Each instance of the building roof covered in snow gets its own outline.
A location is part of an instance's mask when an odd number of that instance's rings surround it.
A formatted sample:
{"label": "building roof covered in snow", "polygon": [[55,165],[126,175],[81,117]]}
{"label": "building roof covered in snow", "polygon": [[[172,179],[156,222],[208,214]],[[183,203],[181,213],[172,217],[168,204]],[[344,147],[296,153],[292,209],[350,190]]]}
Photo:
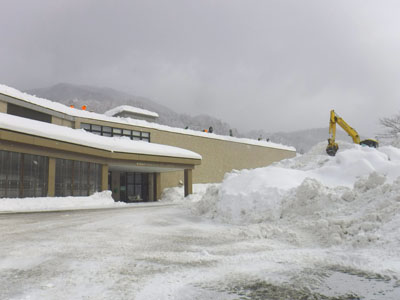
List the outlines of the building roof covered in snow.
{"label": "building roof covered in snow", "polygon": [[122,105],[114,108],[105,112],[104,114],[108,116],[118,116],[119,114],[124,112],[131,113],[134,115],[142,115],[148,117],[158,118],[160,116],[155,112],[154,112],[144,109],[131,106],[127,105]]}
{"label": "building roof covered in snow", "polygon": [[185,158],[201,160],[201,155],[189,150],[171,146],[132,140],[125,137],[108,137],[95,135],[82,129],[74,129],[53,124],[47,124],[44,127],[42,122],[2,113],[0,113],[0,129],[4,129],[31,135],[73,144],[80,145],[112,152],[163,156]]}
{"label": "building roof covered in snow", "polygon": [[213,133],[202,132],[188,129],[178,128],[153,123],[142,120],[138,120],[129,118],[113,117],[84,110],[69,107],[63,104],[28,94],[7,86],[0,84],[0,94],[15,98],[19,100],[25,101],[28,105],[31,104],[44,109],[50,114],[54,113],[63,114],[63,117],[70,118],[71,120],[75,117],[90,119],[142,127],[155,129],[163,131],[202,137],[205,138],[221,140],[258,146],[291,151],[296,151],[295,147],[288,146],[267,141],[259,141],[252,139],[218,135]]}

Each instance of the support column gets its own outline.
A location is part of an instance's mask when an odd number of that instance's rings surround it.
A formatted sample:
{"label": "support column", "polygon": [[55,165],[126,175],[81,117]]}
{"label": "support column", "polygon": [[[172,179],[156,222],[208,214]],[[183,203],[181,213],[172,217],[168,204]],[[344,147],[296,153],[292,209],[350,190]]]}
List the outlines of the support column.
{"label": "support column", "polygon": [[103,191],[108,190],[108,172],[109,168],[108,165],[104,164],[102,166],[102,172],[101,189]]}
{"label": "support column", "polygon": [[161,192],[162,194],[161,187],[161,173],[155,173],[155,190],[156,190],[155,194],[156,198],[155,201],[159,200],[160,198],[161,200]]}
{"label": "support column", "polygon": [[55,195],[55,184],[56,166],[56,160],[57,159],[49,157],[48,168],[48,197],[54,197]]}
{"label": "support column", "polygon": [[75,129],[80,129],[81,122],[79,121],[81,120],[75,119],[74,125]]}
{"label": "support column", "polygon": [[185,197],[193,193],[192,176],[192,169],[185,169],[184,172],[184,195]]}
{"label": "support column", "polygon": [[0,101],[0,112],[5,113],[7,113],[7,103],[5,102]]}

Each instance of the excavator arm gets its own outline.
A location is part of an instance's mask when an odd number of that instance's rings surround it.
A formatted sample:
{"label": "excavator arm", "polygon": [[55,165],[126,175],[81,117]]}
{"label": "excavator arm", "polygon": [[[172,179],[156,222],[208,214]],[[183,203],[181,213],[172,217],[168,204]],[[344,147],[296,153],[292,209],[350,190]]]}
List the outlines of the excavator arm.
{"label": "excavator arm", "polygon": [[376,148],[378,147],[378,142],[372,139],[368,139],[361,142],[357,131],[344,121],[341,117],[336,114],[334,110],[330,110],[330,114],[329,131],[330,137],[328,140],[328,145],[326,149],[327,154],[331,156],[335,156],[335,155],[338,150],[338,145],[335,141],[336,135],[336,123],[352,138],[354,143],[368,146]]}

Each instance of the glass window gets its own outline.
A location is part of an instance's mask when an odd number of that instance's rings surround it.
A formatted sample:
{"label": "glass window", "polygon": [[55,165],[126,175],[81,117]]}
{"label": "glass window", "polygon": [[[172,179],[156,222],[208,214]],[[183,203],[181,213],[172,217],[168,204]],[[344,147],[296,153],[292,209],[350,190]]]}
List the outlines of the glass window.
{"label": "glass window", "polygon": [[101,165],[99,164],[77,161],[58,159],[56,161],[56,196],[87,196],[101,190]]}
{"label": "glass window", "polygon": [[47,196],[48,165],[48,159],[47,157],[25,154],[23,156],[24,171],[23,169],[23,182],[24,186],[23,191],[23,197],[42,197]]}
{"label": "glass window", "polygon": [[70,160],[60,159],[56,159],[56,167],[55,190],[55,196],[71,196],[72,194],[72,161]]}
{"label": "glass window", "polygon": [[20,183],[20,153],[12,152],[10,152],[10,167],[8,181],[8,193],[7,197],[14,198],[15,198],[19,197]]}
{"label": "glass window", "polygon": [[101,132],[101,126],[99,125],[93,125],[92,123],[91,128],[92,129],[90,130],[95,131]]}
{"label": "glass window", "polygon": [[101,165],[92,163],[90,163],[90,169],[89,174],[90,172],[89,179],[89,193],[90,195],[94,193],[95,192],[100,191],[101,187]]}
{"label": "glass window", "polygon": [[123,201],[127,201],[126,190],[126,185],[127,187],[126,180],[126,174],[125,172],[121,172],[120,175],[120,200]]}
{"label": "glass window", "polygon": [[37,178],[32,178],[32,176],[34,172],[32,164],[32,155],[26,154],[21,154],[21,162],[23,165],[23,171],[21,175],[23,187],[23,194],[19,196],[22,197],[34,196],[34,189],[36,184],[35,179]]}
{"label": "glass window", "polygon": [[43,196],[41,197],[47,196],[48,190],[48,167],[49,161],[48,157],[38,156],[34,156],[33,159],[33,164],[38,165],[37,172],[37,178],[40,178],[38,182],[37,181],[37,186],[35,192],[35,196]]}
{"label": "glass window", "polygon": [[135,175],[135,184],[141,184],[142,180],[142,173],[134,173]]}
{"label": "glass window", "polygon": [[140,131],[132,131],[132,136],[135,137],[139,137],[140,139],[141,133]]}
{"label": "glass window", "polygon": [[94,164],[96,168],[96,190],[95,190],[96,192],[101,191],[102,179],[102,166],[99,164]]}
{"label": "glass window", "polygon": [[89,196],[89,165],[91,165],[87,162],[81,162],[81,195],[84,196]]}
{"label": "glass window", "polygon": [[103,126],[103,132],[111,133],[112,129],[112,128],[107,126]]}
{"label": "glass window", "polygon": [[6,151],[0,151],[0,197],[7,197],[8,195],[8,188],[7,190],[8,184],[8,178],[10,170],[10,152]]}
{"label": "glass window", "polygon": [[107,126],[103,126],[102,129],[102,135],[105,136],[111,137],[112,135],[112,128]]}
{"label": "glass window", "polygon": [[82,179],[81,178],[81,162],[79,161],[72,161],[72,175],[73,173],[72,180],[72,195],[75,196],[80,196],[82,195],[81,186]]}
{"label": "glass window", "polygon": [[47,196],[48,166],[48,157],[4,151],[0,151],[0,197],[30,197]]}
{"label": "glass window", "polygon": [[64,184],[63,186],[64,180],[64,160],[60,159],[56,159],[56,166],[55,185],[55,196],[63,196],[64,194]]}
{"label": "glass window", "polygon": [[123,129],[123,135],[126,136],[131,137],[131,130],[129,130]]}
{"label": "glass window", "polygon": [[73,161],[69,160],[65,160],[65,171],[64,169],[65,175],[64,180],[65,192],[64,190],[65,196],[72,196],[73,188],[72,175],[73,177]]}
{"label": "glass window", "polygon": [[81,123],[80,127],[82,127],[80,128],[88,131],[91,131],[91,125],[86,123]]}
{"label": "glass window", "polygon": [[143,201],[142,192],[142,186],[140,185],[135,185],[135,197],[134,197],[136,201]]}
{"label": "glass window", "polygon": [[122,134],[122,129],[118,128],[113,128],[113,136],[121,136]]}
{"label": "glass window", "polygon": [[101,127],[100,125],[93,125],[92,123],[91,127],[91,131],[93,134],[100,135],[102,134]]}
{"label": "glass window", "polygon": [[142,132],[142,140],[149,142],[150,142],[150,133],[148,132]]}

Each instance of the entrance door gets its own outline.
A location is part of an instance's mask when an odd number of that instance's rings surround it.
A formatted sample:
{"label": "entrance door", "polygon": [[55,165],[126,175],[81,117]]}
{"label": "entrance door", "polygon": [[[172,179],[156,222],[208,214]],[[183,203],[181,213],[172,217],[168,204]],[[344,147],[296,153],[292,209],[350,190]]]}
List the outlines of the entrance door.
{"label": "entrance door", "polygon": [[126,202],[137,202],[148,201],[148,174],[146,173],[122,172],[120,174],[120,200]]}

